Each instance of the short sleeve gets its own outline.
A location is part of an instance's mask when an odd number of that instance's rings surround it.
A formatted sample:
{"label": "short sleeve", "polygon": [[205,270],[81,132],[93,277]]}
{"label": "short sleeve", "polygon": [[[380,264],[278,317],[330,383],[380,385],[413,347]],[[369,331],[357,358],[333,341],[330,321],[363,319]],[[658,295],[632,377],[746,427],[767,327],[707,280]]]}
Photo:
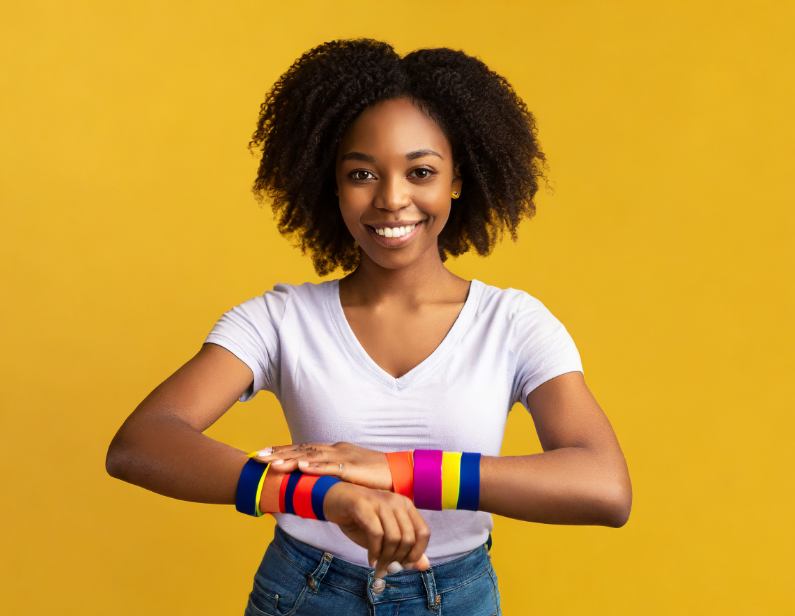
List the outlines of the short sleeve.
{"label": "short sleeve", "polygon": [[277,284],[272,291],[267,291],[264,295],[250,299],[236,306],[221,316],[206,338],[204,343],[212,343],[227,349],[247,365],[254,375],[253,384],[240,398],[241,403],[249,400],[262,390],[267,390],[279,395],[278,388],[280,367],[279,362],[279,328],[293,291],[293,286],[284,284]]}
{"label": "short sleeve", "polygon": [[566,373],[576,371],[583,372],[580,355],[571,336],[561,322],[539,301],[524,293],[514,318],[512,347],[517,349],[516,353],[517,357],[514,384],[514,402],[519,402],[527,408],[527,396],[538,386],[551,379]]}

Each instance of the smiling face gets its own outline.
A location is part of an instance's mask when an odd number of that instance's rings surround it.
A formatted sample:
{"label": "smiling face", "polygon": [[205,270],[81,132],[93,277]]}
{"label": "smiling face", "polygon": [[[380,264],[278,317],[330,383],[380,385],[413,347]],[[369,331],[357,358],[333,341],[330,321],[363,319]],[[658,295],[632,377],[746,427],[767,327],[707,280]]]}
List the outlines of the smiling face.
{"label": "smiling face", "polygon": [[461,180],[454,171],[450,143],[435,122],[407,99],[396,99],[379,103],[365,110],[348,128],[339,144],[336,167],[337,194],[342,215],[348,229],[363,251],[362,260],[369,259],[383,268],[398,269],[410,265],[422,257],[439,259],[438,237],[449,217],[452,191],[461,192]]}

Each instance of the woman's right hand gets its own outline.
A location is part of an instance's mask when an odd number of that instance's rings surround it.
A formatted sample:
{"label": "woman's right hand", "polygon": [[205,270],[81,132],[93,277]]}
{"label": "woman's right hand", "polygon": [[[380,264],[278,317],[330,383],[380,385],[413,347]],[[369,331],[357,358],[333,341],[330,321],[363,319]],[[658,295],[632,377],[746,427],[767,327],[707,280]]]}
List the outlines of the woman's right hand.
{"label": "woman's right hand", "polygon": [[345,535],[357,544],[368,550],[368,561],[375,569],[376,579],[387,576],[387,566],[394,561],[401,563],[404,569],[426,569],[430,564],[424,553],[430,537],[430,532],[427,524],[412,502],[404,496],[390,492],[372,489],[345,482],[338,482],[329,489],[324,499],[324,514],[327,520],[337,524]]}

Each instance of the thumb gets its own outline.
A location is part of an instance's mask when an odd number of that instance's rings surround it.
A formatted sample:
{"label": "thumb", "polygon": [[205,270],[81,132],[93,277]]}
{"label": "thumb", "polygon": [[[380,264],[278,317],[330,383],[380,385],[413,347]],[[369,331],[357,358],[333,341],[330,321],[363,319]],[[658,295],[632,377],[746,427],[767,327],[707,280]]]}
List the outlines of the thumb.
{"label": "thumb", "polygon": [[426,570],[430,565],[429,561],[426,555],[422,553],[422,556],[414,563],[405,563],[405,569],[409,569]]}

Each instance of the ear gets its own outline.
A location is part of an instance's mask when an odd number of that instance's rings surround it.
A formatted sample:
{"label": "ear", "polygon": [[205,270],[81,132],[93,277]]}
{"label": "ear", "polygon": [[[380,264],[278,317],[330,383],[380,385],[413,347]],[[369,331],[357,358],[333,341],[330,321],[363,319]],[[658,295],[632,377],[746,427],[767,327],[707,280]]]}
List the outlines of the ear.
{"label": "ear", "polygon": [[451,187],[451,191],[455,191],[461,194],[462,184],[463,180],[461,174],[460,165],[455,165],[453,170],[454,174],[453,181]]}

